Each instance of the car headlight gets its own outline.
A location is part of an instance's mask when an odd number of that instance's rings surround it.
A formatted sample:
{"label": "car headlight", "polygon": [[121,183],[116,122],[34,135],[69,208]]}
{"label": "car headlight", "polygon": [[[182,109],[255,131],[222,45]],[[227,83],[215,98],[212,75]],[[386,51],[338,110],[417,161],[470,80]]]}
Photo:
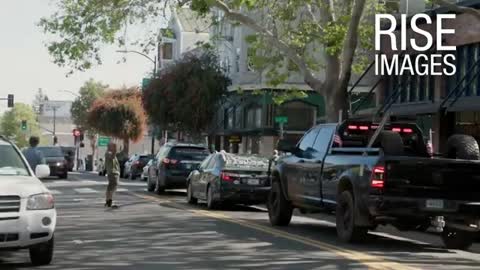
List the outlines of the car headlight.
{"label": "car headlight", "polygon": [[54,199],[51,193],[42,193],[40,194],[36,194],[29,197],[27,203],[27,210],[43,210],[50,209],[54,208]]}
{"label": "car headlight", "polygon": [[64,164],[60,162],[57,162],[56,165],[58,167],[62,166]]}

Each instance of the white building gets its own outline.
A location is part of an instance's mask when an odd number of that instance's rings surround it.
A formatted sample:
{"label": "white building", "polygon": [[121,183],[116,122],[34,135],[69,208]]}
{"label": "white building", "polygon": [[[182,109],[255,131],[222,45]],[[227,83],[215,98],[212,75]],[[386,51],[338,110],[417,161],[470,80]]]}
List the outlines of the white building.
{"label": "white building", "polygon": [[196,49],[200,43],[208,43],[210,39],[209,30],[211,23],[210,17],[199,17],[195,12],[188,8],[178,8],[173,11],[167,28],[161,30],[161,45],[159,46],[158,61],[160,64],[160,68],[164,68],[175,61],[181,58],[184,53]]}

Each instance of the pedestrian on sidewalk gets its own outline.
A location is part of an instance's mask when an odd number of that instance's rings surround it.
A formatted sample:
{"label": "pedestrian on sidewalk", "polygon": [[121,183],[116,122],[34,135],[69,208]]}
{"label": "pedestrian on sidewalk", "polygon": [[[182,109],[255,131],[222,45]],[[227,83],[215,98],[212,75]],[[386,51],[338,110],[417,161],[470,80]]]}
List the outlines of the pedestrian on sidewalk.
{"label": "pedestrian on sidewalk", "polygon": [[120,172],[120,166],[118,160],[116,156],[117,152],[117,147],[115,143],[111,142],[108,146],[105,155],[105,167],[107,175],[108,183],[106,194],[106,200],[105,207],[117,207],[113,203],[113,196],[117,188],[119,180]]}

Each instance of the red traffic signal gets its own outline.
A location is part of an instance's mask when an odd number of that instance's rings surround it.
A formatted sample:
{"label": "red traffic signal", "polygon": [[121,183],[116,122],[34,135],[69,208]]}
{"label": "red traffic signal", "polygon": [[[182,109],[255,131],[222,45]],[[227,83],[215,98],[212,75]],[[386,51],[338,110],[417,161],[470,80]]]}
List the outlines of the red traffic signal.
{"label": "red traffic signal", "polygon": [[75,137],[79,137],[81,135],[81,131],[78,129],[74,129],[73,132],[73,136]]}

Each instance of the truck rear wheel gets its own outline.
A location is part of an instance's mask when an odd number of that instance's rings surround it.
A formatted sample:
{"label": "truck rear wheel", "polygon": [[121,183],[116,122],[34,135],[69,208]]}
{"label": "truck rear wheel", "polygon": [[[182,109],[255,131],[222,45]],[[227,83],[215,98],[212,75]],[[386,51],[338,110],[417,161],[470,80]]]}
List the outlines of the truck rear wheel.
{"label": "truck rear wheel", "polygon": [[475,236],[475,234],[470,232],[447,227],[445,227],[443,232],[442,235],[442,239],[447,249],[456,249],[467,250],[473,243]]}
{"label": "truck rear wheel", "polygon": [[274,226],[288,226],[291,220],[293,212],[293,207],[291,203],[285,197],[281,189],[280,185],[278,181],[274,181],[272,184],[272,188],[268,197],[268,204],[267,202],[270,223]]}
{"label": "truck rear wheel", "polygon": [[450,136],[447,142],[447,147],[448,153],[447,151],[448,158],[457,159],[476,160],[480,159],[480,151],[479,146],[476,140],[472,136],[459,134],[454,135]]}
{"label": "truck rear wheel", "polygon": [[390,155],[399,156],[404,155],[404,145],[402,137],[398,133],[391,131],[383,131],[379,134],[378,141],[378,142],[386,155]]}
{"label": "truck rear wheel", "polygon": [[347,190],[341,193],[338,199],[336,211],[336,225],[337,235],[342,241],[347,242],[358,242],[364,240],[368,232],[368,228],[364,227],[360,227],[355,225],[355,208],[353,196],[351,192]]}

